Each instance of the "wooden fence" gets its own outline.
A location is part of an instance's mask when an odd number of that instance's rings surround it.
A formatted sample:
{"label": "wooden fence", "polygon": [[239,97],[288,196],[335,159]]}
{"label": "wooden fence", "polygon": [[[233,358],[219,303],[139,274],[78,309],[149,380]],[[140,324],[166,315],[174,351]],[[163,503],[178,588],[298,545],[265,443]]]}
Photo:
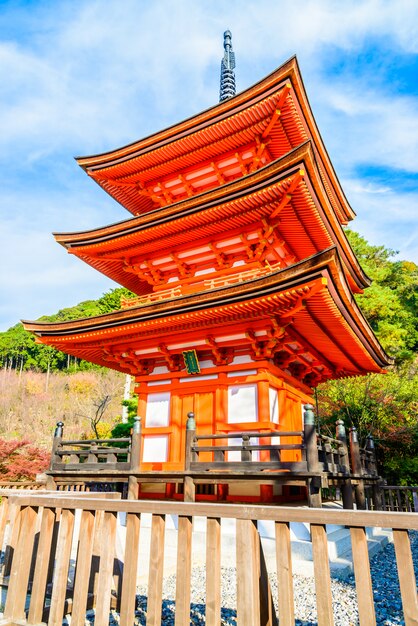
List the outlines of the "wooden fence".
{"label": "wooden fence", "polygon": [[418,512],[418,486],[385,486],[387,485],[381,487],[383,499],[383,510],[392,511]]}
{"label": "wooden fence", "polygon": [[[95,626],[108,626],[111,604],[119,611],[121,626],[134,624],[138,567],[140,574],[148,573],[146,626],[160,626],[163,596],[162,590],[165,558],[164,541],[167,516],[177,515],[177,542],[175,608],[175,626],[189,626],[191,622],[191,575],[193,563],[192,534],[194,518],[206,519],[206,619],[207,626],[221,626],[221,534],[224,520],[235,520],[236,561],[228,564],[236,567],[236,622],[238,626],[275,626],[280,620],[280,626],[289,626],[295,623],[291,546],[289,523],[294,522],[310,523],[313,554],[318,626],[333,626],[334,622],[327,543],[326,524],[344,525],[350,529],[360,626],[376,624],[367,542],[366,527],[392,527],[405,626],[418,624],[417,592],[408,529],[418,530],[418,516],[410,513],[398,513],[286,508],[262,506],[118,500],[93,497],[89,494],[41,494],[34,492],[3,492],[0,513],[0,540],[5,556],[3,564],[3,584],[7,590],[3,617],[0,621],[3,625],[60,625],[65,614],[71,613],[71,626],[84,626],[87,607],[95,606]],[[257,528],[259,520],[270,520],[275,526],[275,573],[277,577],[277,597],[273,597],[266,566],[265,555]],[[144,513],[152,514],[150,541],[151,551],[149,561],[141,553],[139,540]],[[117,559],[116,541],[118,514],[126,514],[126,535],[123,552]]]}

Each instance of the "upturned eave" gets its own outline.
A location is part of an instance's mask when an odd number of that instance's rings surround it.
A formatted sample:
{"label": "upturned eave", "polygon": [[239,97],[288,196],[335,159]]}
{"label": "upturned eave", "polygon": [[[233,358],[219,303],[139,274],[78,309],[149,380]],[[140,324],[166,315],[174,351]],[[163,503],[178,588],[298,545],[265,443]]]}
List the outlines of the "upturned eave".
{"label": "upturned eave", "polygon": [[[353,290],[358,293],[371,284],[370,280],[363,271],[355,256],[339,221],[336,217],[321,178],[314,148],[311,142],[306,142],[279,159],[252,173],[222,186],[140,216],[102,228],[78,233],[55,233],[56,240],[74,254],[101,272],[139,295],[145,293],[149,287],[135,276],[124,271],[124,258],[138,253],[134,251],[135,245],[145,257],[161,246],[165,249],[181,245],[180,232],[192,232],[200,218],[204,232],[205,215],[213,215],[213,221],[229,206],[232,215],[232,204],[241,198],[255,198],[264,189],[277,188],[288,177],[302,171],[316,207],[314,215],[317,233],[324,232],[323,243],[315,248],[307,242],[308,251],[299,257],[310,255],[333,244],[338,246]],[[293,244],[292,238],[301,236],[288,227],[286,234],[289,245]],[[270,208],[264,212],[267,220],[271,212]],[[195,230],[194,239],[200,238]],[[286,220],[282,220],[285,229]],[[172,238],[175,232],[177,240]]]}
{"label": "upturned eave", "polygon": [[[247,109],[253,106],[264,107],[263,102],[273,94],[289,88],[295,98],[293,114],[296,126],[302,124],[306,129],[305,139],[300,139],[299,143],[310,138],[315,146],[324,182],[327,186],[336,212],[343,223],[348,223],[355,215],[346,198],[321,137],[306,94],[296,57],[292,57],[275,71],[258,83],[237,95],[214,106],[201,113],[141,140],[115,150],[100,154],[86,157],[77,157],[77,162],[91,177],[128,210],[135,214],[150,211],[153,207],[145,202],[144,198],[139,199],[135,186],[142,183],[140,173],[158,168],[172,160],[174,164],[178,158],[192,150],[196,153],[192,162],[199,161],[197,150],[202,149],[212,142],[213,129],[218,129],[219,140],[231,142],[231,122],[235,130],[239,125],[239,119],[244,116]],[[142,209],[138,202],[144,203]],[[227,149],[226,144],[220,151]],[[255,136],[259,131],[255,129]]]}
{"label": "upturned eave", "polygon": [[[278,324],[285,324],[286,331],[307,347],[310,352],[319,355],[335,369],[329,377],[364,374],[369,371],[379,372],[393,361],[383,350],[353,298],[345,278],[338,252],[334,247],[313,256],[290,267],[244,283],[210,290],[190,296],[184,296],[150,305],[121,310],[97,317],[58,323],[23,321],[25,328],[35,334],[40,342],[55,346],[59,349],[108,367],[116,346],[120,351],[131,345],[136,348],[154,342],[158,346],[164,337],[183,336],[188,328],[190,336],[220,332],[226,325],[247,328],[274,318]],[[124,372],[123,359],[109,365]]]}

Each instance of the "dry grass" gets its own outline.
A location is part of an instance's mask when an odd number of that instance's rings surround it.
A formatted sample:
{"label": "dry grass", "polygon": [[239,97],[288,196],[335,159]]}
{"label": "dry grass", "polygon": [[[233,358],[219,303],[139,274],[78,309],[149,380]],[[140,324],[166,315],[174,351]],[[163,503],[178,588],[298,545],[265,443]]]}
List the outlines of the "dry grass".
{"label": "dry grass", "polygon": [[115,422],[120,421],[124,382],[124,376],[112,370],[103,372],[91,371],[68,374],[60,373],[50,374],[48,382],[46,375],[38,372],[20,372],[2,369],[0,373],[0,438],[27,438],[34,444],[49,448],[52,442],[53,431],[57,421],[63,421],[65,425],[64,435],[66,439],[92,436],[91,421],[94,417],[97,405],[104,396],[108,395],[110,399],[98,428],[103,436],[107,436]]}

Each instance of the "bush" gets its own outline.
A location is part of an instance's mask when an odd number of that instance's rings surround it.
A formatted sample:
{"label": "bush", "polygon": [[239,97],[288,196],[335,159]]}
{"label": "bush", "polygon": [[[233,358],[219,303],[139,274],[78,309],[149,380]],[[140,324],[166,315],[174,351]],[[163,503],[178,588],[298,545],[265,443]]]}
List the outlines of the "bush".
{"label": "bush", "polygon": [[50,453],[33,445],[27,440],[10,440],[0,439],[0,479],[7,481],[34,480],[37,474],[43,472],[48,468],[50,460]]}

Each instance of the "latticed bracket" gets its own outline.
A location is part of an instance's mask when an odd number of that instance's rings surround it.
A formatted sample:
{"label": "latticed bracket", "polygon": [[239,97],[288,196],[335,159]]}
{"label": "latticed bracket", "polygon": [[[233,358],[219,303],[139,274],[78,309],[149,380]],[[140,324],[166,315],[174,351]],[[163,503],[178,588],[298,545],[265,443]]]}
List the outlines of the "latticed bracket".
{"label": "latticed bracket", "polygon": [[254,331],[250,329],[245,332],[246,336],[251,345],[252,356],[255,360],[272,359],[277,350],[281,348],[283,339],[285,332],[285,327],[280,327],[276,319],[272,318],[272,326],[267,329],[267,339],[265,335],[258,337],[256,336]]}
{"label": "latticed bracket", "polygon": [[179,272],[180,276],[186,278],[186,277],[190,277],[193,273],[193,268],[180,259],[177,253],[171,251],[170,255],[176,265]]}
{"label": "latticed bracket", "polygon": [[167,367],[170,372],[175,372],[183,370],[184,364],[182,358],[180,354],[175,354],[171,353],[165,344],[160,344],[158,347],[159,352],[163,355],[166,362]]}
{"label": "latticed bracket", "polygon": [[103,351],[103,360],[106,361],[116,363],[123,369],[129,371],[129,373],[135,376],[142,375],[148,375],[154,370],[155,364],[152,360],[140,359],[138,355],[132,350],[125,352],[112,352],[111,350],[104,348]]}
{"label": "latticed bracket", "polygon": [[205,343],[209,346],[212,355],[212,359],[215,366],[221,366],[230,364],[232,362],[234,354],[233,348],[223,348],[219,347],[215,340],[212,336],[207,336],[205,339]]}
{"label": "latticed bracket", "polygon": [[[157,268],[153,267],[151,263],[147,261],[143,261],[139,264],[132,264],[125,260],[123,267],[123,271],[134,274],[147,282],[152,286],[161,285],[165,283],[164,277],[161,271]],[[144,268],[140,266],[145,264],[147,266]]]}

